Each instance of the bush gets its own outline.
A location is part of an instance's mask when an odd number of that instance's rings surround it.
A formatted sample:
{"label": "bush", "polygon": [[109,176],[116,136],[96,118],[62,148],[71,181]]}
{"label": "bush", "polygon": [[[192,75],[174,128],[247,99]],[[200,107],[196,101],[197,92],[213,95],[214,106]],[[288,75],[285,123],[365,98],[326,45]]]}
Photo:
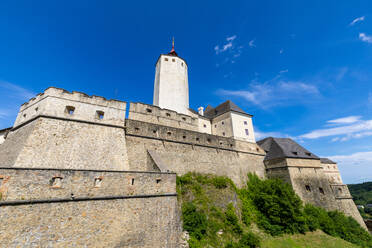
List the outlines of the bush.
{"label": "bush", "polygon": [[242,228],[239,223],[239,220],[235,212],[235,208],[233,206],[231,202],[229,205],[228,203],[227,209],[225,213],[226,221],[226,223],[235,233],[240,234],[243,232]]}
{"label": "bush", "polygon": [[214,177],[212,180],[212,184],[217,188],[219,189],[226,188],[227,188],[228,184],[228,179],[224,177]]}
{"label": "bush", "polygon": [[182,207],[183,225],[184,230],[188,231],[191,237],[193,237],[199,240],[201,239],[206,232],[207,226],[207,220],[206,215],[202,212],[197,210],[196,206],[192,203],[190,202],[186,202],[188,203],[184,203]]}
{"label": "bush", "polygon": [[[302,210],[302,201],[295,193],[290,185],[285,183],[278,179],[260,180],[257,175],[249,174],[249,179],[246,190],[241,191],[241,197],[250,199],[255,207],[259,212],[258,225],[273,235],[278,235],[284,233],[303,233],[308,230],[306,223],[305,217]],[[244,212],[248,212],[245,209]]]}
{"label": "bush", "polygon": [[260,241],[259,237],[251,232],[250,232],[243,234],[241,238],[238,243],[230,241],[225,247],[226,248],[254,248],[259,247],[260,243]]}

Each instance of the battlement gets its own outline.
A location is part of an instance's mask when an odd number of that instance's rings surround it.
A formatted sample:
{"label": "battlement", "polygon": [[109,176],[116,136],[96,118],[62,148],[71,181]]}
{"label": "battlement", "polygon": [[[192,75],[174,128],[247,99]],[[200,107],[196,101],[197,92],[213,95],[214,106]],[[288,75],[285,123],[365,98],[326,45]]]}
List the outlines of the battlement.
{"label": "battlement", "polygon": [[39,94],[28,102],[23,104],[21,107],[14,125],[16,127],[23,123],[28,121],[38,116],[45,116],[61,118],[75,120],[79,120],[97,123],[116,125],[124,125],[126,106],[126,102],[115,100],[108,100],[103,97],[97,96],[90,96],[84,93],[74,91],[70,92],[59,88],[51,87]]}
{"label": "battlement", "polygon": [[151,123],[158,124],[171,127],[178,128],[195,131],[199,131],[199,123],[198,118],[183,114],[177,112],[172,110],[167,109],[163,109],[157,106],[140,103],[130,103],[129,114],[128,118],[134,120]]}

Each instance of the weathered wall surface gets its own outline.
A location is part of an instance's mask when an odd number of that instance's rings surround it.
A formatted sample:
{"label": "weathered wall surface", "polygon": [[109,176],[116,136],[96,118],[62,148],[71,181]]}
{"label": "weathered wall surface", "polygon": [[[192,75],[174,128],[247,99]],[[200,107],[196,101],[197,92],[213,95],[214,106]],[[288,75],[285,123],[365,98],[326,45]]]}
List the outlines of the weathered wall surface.
{"label": "weathered wall surface", "polygon": [[60,168],[93,169],[128,170],[128,165],[125,140],[125,133],[124,128],[104,125],[59,119],[40,117],[27,124],[11,132],[5,142],[1,145],[0,149],[5,151],[0,156],[4,157],[3,164],[7,166],[23,167],[46,168]]}
{"label": "weathered wall surface", "polygon": [[347,215],[351,216],[359,222],[362,227],[366,228],[365,224],[358,211],[354,203],[346,185],[342,184],[332,184],[320,163],[320,160],[312,159],[298,159],[288,158],[286,159],[277,159],[269,161],[265,161],[267,174],[268,178],[280,178],[290,184],[291,184],[294,190],[304,202],[313,204],[324,208],[328,210],[338,210],[345,213]]}
{"label": "weathered wall surface", "polygon": [[[261,177],[265,176],[265,169],[263,163],[264,153],[255,143],[246,143],[246,147],[240,143],[236,144],[233,139],[168,127],[130,120],[126,121],[126,141],[128,149],[128,159],[131,170],[149,170],[153,168],[153,162],[148,151],[155,151],[170,171],[176,172],[178,174],[184,174],[191,171],[227,176],[233,180],[238,186],[242,186],[247,179],[247,174],[252,171]],[[238,151],[237,147],[243,149]]]}
{"label": "weathered wall surface", "polygon": [[[165,173],[151,173],[99,171],[56,170],[40,169],[0,169],[0,189],[3,196],[0,202],[0,235],[3,247],[35,247],[123,247],[177,247],[178,239],[181,231],[180,227],[175,186],[175,174]],[[56,177],[63,179],[57,188],[53,183]],[[96,178],[101,180],[97,186]]]}

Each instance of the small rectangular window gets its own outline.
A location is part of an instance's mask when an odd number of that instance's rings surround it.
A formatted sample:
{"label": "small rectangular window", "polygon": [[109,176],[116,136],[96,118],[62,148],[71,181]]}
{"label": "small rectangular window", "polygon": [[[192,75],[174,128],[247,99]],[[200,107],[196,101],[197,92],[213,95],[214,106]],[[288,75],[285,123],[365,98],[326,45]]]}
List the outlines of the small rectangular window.
{"label": "small rectangular window", "polygon": [[323,188],[319,187],[319,192],[324,195],[324,191]]}
{"label": "small rectangular window", "polygon": [[172,62],[175,62],[175,59],[172,59]]}
{"label": "small rectangular window", "polygon": [[73,115],[75,110],[75,107],[71,106],[66,106],[65,112],[70,115]]}
{"label": "small rectangular window", "polygon": [[311,192],[311,189],[310,185],[305,185],[306,190],[309,192]]}
{"label": "small rectangular window", "polygon": [[181,118],[183,119],[181,120],[186,121],[186,118],[184,117]]}
{"label": "small rectangular window", "polygon": [[244,125],[247,125],[247,121],[244,121]]}
{"label": "small rectangular window", "polygon": [[293,156],[294,155],[298,155],[298,152],[292,151]]}
{"label": "small rectangular window", "polygon": [[224,125],[224,124],[223,120],[221,124]]}
{"label": "small rectangular window", "polygon": [[152,110],[148,108],[146,109],[147,113],[152,113]]}
{"label": "small rectangular window", "polygon": [[181,66],[183,67],[183,62],[181,62]]}
{"label": "small rectangular window", "polygon": [[225,132],[223,132],[222,135],[225,136]]}
{"label": "small rectangular window", "polygon": [[249,133],[248,129],[245,129],[245,133],[248,137]]}
{"label": "small rectangular window", "polygon": [[218,125],[214,125],[215,129],[217,126]]}
{"label": "small rectangular window", "polygon": [[168,61],[168,58],[163,59],[166,61]]}
{"label": "small rectangular window", "polygon": [[170,113],[166,113],[166,116],[169,117],[172,115]]}
{"label": "small rectangular window", "polygon": [[96,111],[96,117],[97,119],[101,119],[101,121],[104,117],[104,112],[102,111]]}

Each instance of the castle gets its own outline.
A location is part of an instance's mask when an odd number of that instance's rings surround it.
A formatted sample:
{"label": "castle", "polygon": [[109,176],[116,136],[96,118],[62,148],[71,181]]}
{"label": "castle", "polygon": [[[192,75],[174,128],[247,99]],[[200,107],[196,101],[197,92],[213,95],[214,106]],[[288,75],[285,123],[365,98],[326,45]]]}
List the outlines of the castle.
{"label": "castle", "polygon": [[262,178],[280,178],[291,184],[302,200],[330,210],[338,210],[353,217],[365,228],[364,223],[354,203],[346,185],[342,182],[336,163],[326,158],[320,158],[288,138],[267,138],[256,142],[251,116],[229,100],[216,107],[200,107],[197,112],[189,108],[188,65],[175,51],[173,46],[170,53],[160,55],[156,64],[153,105],[141,103],[130,103],[126,119],[127,103],[51,87],[22,105],[13,126],[0,132],[0,235],[3,247],[44,246],[70,247],[75,246],[100,247],[179,247],[179,238],[182,231],[176,192],[176,176],[192,171],[226,176],[230,178],[240,187],[246,182],[248,173],[255,173]]}

